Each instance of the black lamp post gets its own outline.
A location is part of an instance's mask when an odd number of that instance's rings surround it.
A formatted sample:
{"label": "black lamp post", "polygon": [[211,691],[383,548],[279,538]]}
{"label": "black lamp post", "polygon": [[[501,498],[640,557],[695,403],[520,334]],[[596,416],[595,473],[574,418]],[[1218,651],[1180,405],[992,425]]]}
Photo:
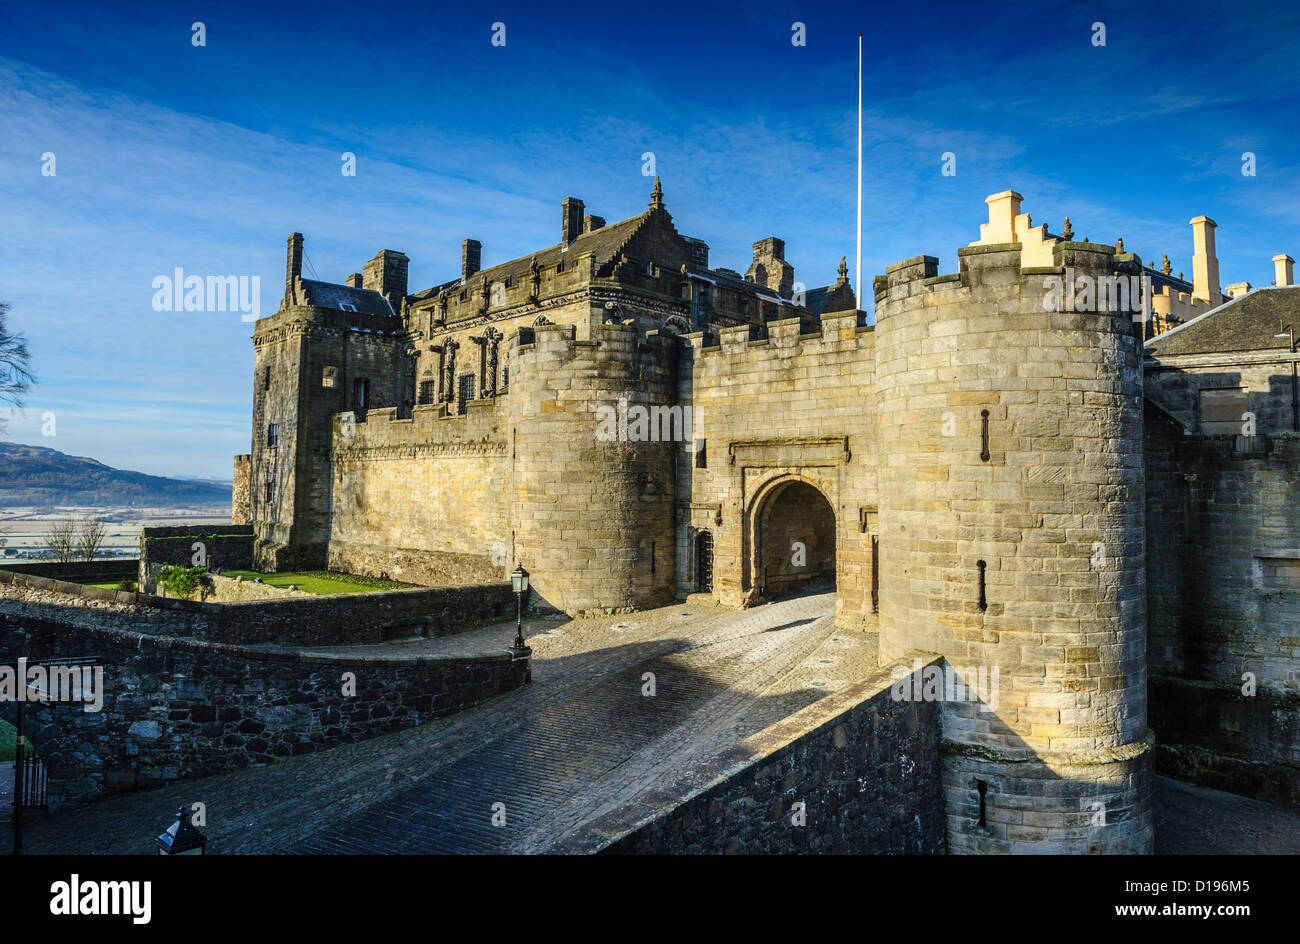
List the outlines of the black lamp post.
{"label": "black lamp post", "polygon": [[203,855],[208,839],[191,824],[186,807],[183,803],[178,809],[176,822],[154,840],[160,855]]}
{"label": "black lamp post", "polygon": [[519,563],[511,576],[512,586],[517,598],[517,635],[513,647],[516,651],[525,649],[525,642],[522,633],[522,605],[524,596],[529,588],[529,573]]}
{"label": "black lamp post", "polygon": [[1300,432],[1300,399],[1298,399],[1297,382],[1297,369],[1295,357],[1297,350],[1295,331],[1293,325],[1283,325],[1279,334],[1274,335],[1276,339],[1289,339],[1290,352],[1293,356],[1291,362],[1291,394],[1293,421],[1293,431]]}

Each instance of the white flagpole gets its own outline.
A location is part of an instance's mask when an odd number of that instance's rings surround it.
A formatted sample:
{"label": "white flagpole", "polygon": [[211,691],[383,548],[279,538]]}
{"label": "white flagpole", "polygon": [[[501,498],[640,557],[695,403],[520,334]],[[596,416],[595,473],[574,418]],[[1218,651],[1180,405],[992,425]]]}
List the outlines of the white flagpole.
{"label": "white flagpole", "polygon": [[859,36],[858,89],[857,188],[856,267],[854,289],[857,299],[857,306],[861,311],[863,307],[862,274],[861,270],[862,264],[862,32]]}

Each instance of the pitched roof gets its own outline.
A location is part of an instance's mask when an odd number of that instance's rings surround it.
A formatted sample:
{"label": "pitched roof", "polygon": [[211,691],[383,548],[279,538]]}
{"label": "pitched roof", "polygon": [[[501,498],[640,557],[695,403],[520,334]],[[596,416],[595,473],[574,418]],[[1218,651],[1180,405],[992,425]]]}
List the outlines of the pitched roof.
{"label": "pitched roof", "polygon": [[847,282],[838,282],[831,285],[810,290],[805,293],[805,306],[810,313],[819,317],[823,312],[848,311],[856,309],[856,300],[851,287]]}
{"label": "pitched roof", "polygon": [[302,279],[301,284],[303,289],[305,305],[342,310],[354,310],[361,314],[391,317],[395,314],[387,299],[377,291],[313,280]]}
{"label": "pitched roof", "polygon": [[[515,278],[527,277],[534,259],[540,268],[557,265],[562,259],[572,259],[583,253],[591,252],[598,271],[615,259],[635,235],[658,212],[652,209],[631,218],[581,234],[566,247],[561,242],[546,248],[476,272],[469,279],[475,282],[486,276],[489,283]],[[436,297],[440,291],[460,286],[464,280],[457,279],[411,295],[415,301]],[[665,211],[661,211],[671,227],[671,219]]]}
{"label": "pitched roof", "polygon": [[1294,324],[1300,330],[1300,286],[1257,288],[1206,313],[1147,341],[1145,345],[1147,355],[1154,357],[1181,355],[1282,350],[1289,349],[1289,340],[1274,337],[1286,324]]}

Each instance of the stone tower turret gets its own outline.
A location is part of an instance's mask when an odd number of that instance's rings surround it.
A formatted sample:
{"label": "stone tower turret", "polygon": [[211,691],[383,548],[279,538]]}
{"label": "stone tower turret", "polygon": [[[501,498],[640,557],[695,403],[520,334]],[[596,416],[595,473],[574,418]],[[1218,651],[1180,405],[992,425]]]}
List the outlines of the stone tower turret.
{"label": "stone tower turret", "polygon": [[[948,849],[953,853],[1052,852],[1150,853],[1152,846],[1151,747],[1146,718],[1145,595],[1141,345],[1129,301],[1112,302],[1119,277],[1139,274],[1140,262],[1097,243],[1059,242],[1050,247],[1056,266],[1022,269],[1020,243],[982,244],[959,250],[960,273],[939,277],[935,258],[922,256],[896,263],[876,283],[876,381],[879,441],[879,618],[881,660],[897,659],[914,649],[940,653],[953,669],[986,678],[977,702],[952,687],[945,692],[944,723]],[[1105,290],[1105,310],[1097,310],[1097,290]]]}

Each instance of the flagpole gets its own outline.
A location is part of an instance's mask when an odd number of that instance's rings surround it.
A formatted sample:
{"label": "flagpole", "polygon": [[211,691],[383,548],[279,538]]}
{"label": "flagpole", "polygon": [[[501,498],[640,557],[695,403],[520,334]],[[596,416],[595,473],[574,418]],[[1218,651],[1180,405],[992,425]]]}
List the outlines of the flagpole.
{"label": "flagpole", "polygon": [[858,116],[857,139],[857,215],[856,238],[856,266],[854,288],[859,310],[863,308],[862,275],[861,269],[862,263],[862,32],[859,36],[858,60]]}

